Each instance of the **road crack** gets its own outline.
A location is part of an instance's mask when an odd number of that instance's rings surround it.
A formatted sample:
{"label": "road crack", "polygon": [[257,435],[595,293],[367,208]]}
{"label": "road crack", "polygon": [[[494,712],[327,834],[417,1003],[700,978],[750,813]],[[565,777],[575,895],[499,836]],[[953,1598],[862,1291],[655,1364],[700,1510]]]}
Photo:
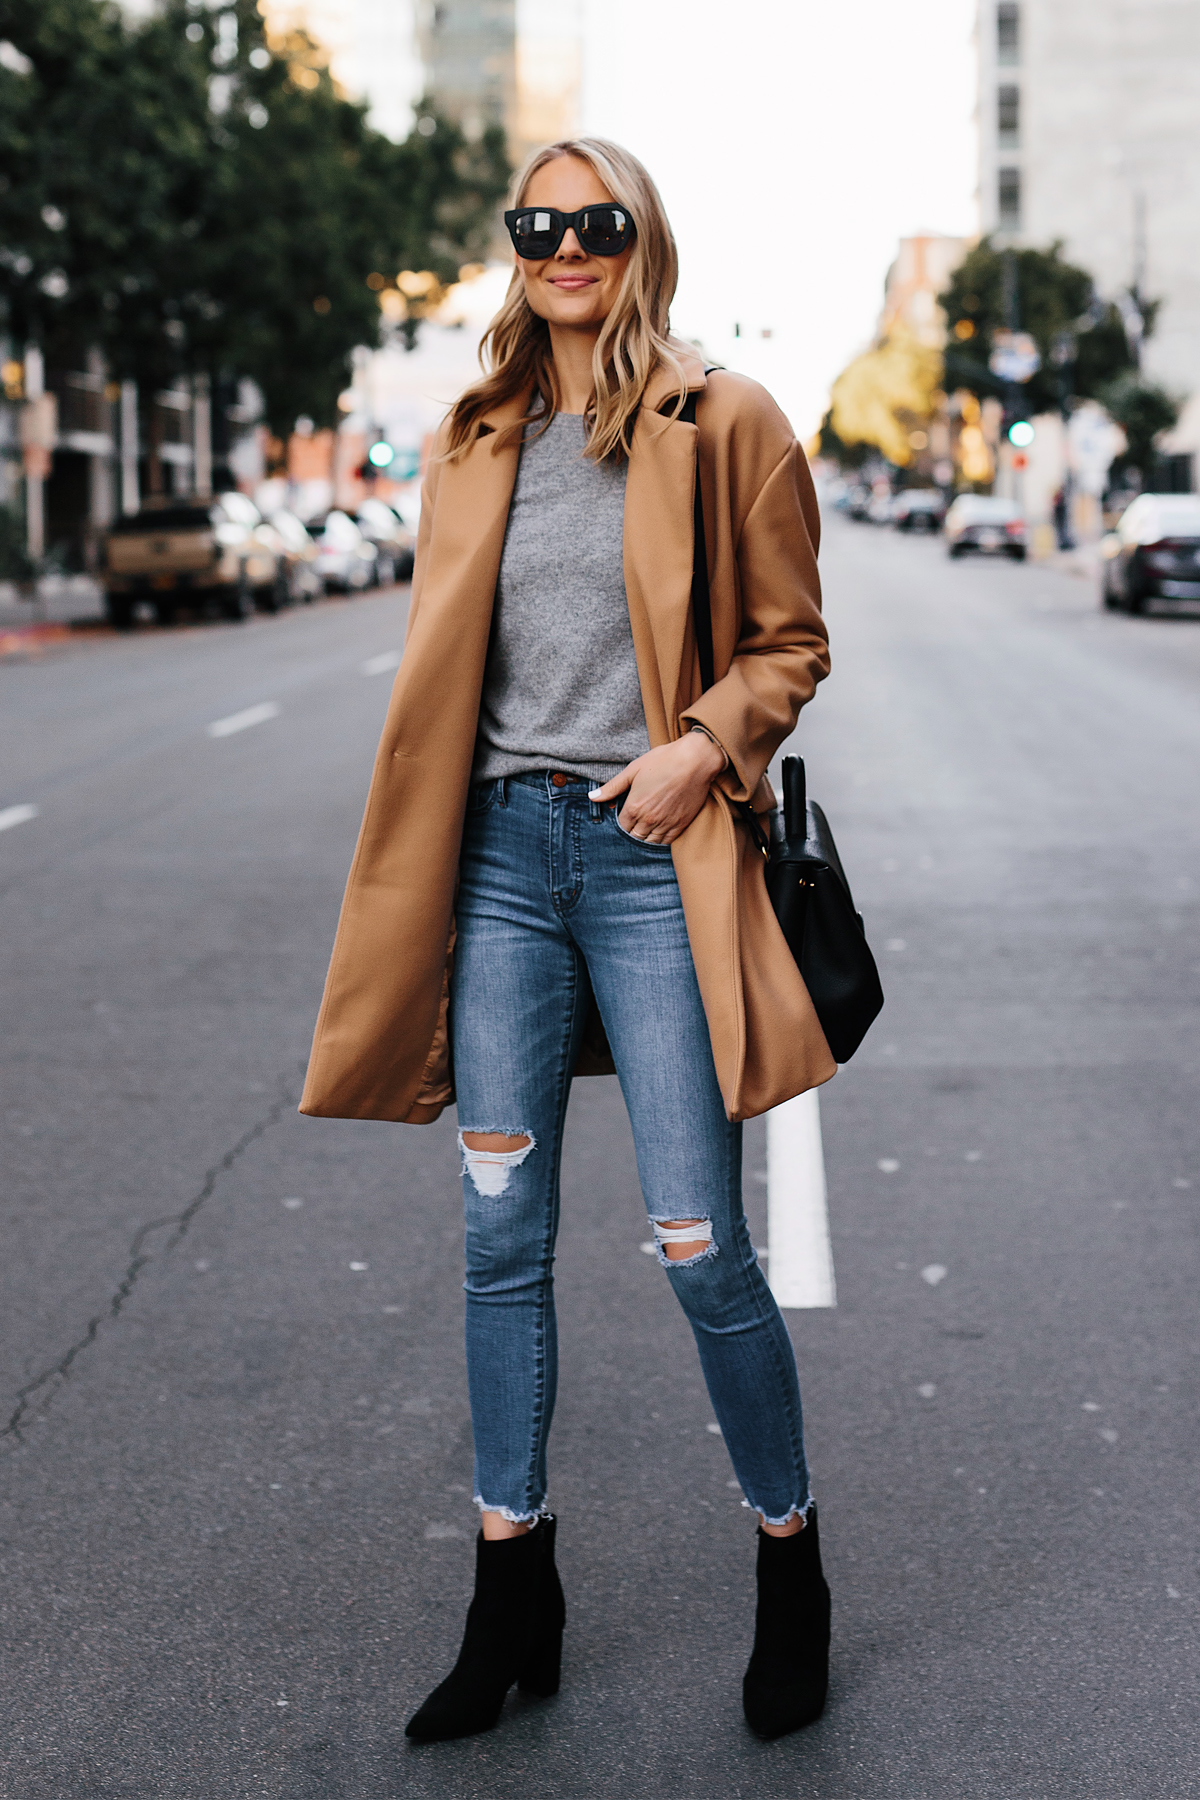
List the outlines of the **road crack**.
{"label": "road crack", "polygon": [[[0,1427],[0,1438],[23,1442],[30,1408],[38,1397],[43,1408],[48,1406],[69,1377],[76,1360],[96,1342],[102,1325],[117,1318],[132,1294],[146,1266],[170,1254],[184,1238],[192,1222],[215,1191],[220,1180],[256,1142],[296,1104],[295,1095],[286,1089],[263,1117],[250,1127],[206,1172],[198,1190],[180,1211],[142,1224],[131,1241],[128,1262],[116,1288],[106,1305],[90,1319],[81,1336],[55,1361],[17,1391],[15,1406],[6,1424]],[[156,1233],[169,1232],[165,1242],[153,1252],[146,1248]]]}

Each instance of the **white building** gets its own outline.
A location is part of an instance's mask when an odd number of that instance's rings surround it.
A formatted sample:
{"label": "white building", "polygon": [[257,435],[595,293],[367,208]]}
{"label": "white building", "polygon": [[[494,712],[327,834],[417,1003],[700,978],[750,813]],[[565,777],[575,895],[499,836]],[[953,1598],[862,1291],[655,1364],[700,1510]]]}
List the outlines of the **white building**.
{"label": "white building", "polygon": [[1200,7],[1195,0],[978,0],[978,34],[981,227],[1002,240],[1043,247],[1061,238],[1066,256],[1092,272],[1103,297],[1120,302],[1133,287],[1162,302],[1154,334],[1144,349],[1145,373],[1189,404],[1165,450],[1193,453],[1195,474],[1200,474],[1200,46]]}

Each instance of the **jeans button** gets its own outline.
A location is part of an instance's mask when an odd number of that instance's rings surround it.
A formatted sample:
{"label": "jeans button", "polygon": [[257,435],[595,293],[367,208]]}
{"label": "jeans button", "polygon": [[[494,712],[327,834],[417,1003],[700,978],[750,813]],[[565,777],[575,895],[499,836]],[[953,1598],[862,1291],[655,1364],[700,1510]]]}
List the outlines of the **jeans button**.
{"label": "jeans button", "polygon": [[551,780],[554,785],[559,788],[566,786],[571,778],[567,774],[560,772],[554,772],[551,776]]}

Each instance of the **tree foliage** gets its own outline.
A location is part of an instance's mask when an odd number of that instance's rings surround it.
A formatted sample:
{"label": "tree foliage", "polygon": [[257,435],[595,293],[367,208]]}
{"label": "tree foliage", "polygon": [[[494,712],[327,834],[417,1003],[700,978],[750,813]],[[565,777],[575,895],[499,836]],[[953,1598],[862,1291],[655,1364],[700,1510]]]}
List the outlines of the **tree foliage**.
{"label": "tree foliage", "polygon": [[906,467],[913,458],[908,435],[912,426],[930,418],[942,378],[942,360],[937,350],[920,343],[909,331],[896,327],[889,336],[851,361],[836,379],[831,390],[830,435],[844,445],[871,445],[897,466]]}
{"label": "tree foliage", "polygon": [[[1135,364],[1118,307],[1097,300],[1092,277],[1086,270],[1064,260],[1058,242],[1046,250],[1028,248],[1002,251],[985,238],[966,255],[940,299],[950,332],[945,357],[946,389],[966,389],[980,398],[1003,395],[1007,388],[988,366],[997,331],[1014,327],[1033,336],[1041,356],[1041,367],[1022,388],[1023,402],[1032,414],[1058,409],[1065,397],[1098,398],[1101,389]],[[1147,336],[1152,331],[1157,302],[1141,303]]]}
{"label": "tree foliage", "polygon": [[1100,390],[1099,398],[1111,416],[1125,431],[1127,450],[1115,461],[1113,474],[1123,476],[1135,468],[1141,480],[1151,480],[1156,458],[1155,442],[1159,434],[1171,428],[1177,421],[1181,408],[1162,388],[1144,381],[1133,371],[1128,371]]}
{"label": "tree foliage", "polygon": [[475,145],[428,107],[409,140],[398,145],[368,126],[365,109],[339,95],[315,45],[301,34],[269,44],[254,0],[230,0],[218,10],[186,0],[167,0],[147,19],[131,20],[106,0],[0,0],[0,38],[12,46],[0,68],[0,295],[14,341],[39,341],[51,357],[78,359],[91,344],[103,351],[113,375],[134,377],[148,392],[191,372],[252,377],[263,391],[272,428],[285,433],[299,413],[332,424],[353,349],[380,338],[379,276],[390,282],[402,268],[429,269],[443,281],[484,251],[508,172],[501,133],[493,131]]}

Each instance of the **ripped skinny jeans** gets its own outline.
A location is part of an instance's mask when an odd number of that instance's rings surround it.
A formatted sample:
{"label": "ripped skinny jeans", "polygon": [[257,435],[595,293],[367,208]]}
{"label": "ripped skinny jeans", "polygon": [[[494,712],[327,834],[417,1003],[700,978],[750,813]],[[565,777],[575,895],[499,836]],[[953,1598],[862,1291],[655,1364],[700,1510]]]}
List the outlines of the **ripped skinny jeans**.
{"label": "ripped skinny jeans", "polygon": [[547,1443],[556,1396],[557,1352],[553,1281],[562,1134],[571,1080],[593,991],[605,1025],[632,1127],[641,1187],[651,1221],[704,1220],[685,1235],[703,1249],[682,1261],[658,1256],[694,1333],[711,1402],[746,1500],[774,1524],[805,1510],[809,1500],[799,1387],[791,1341],[751,1245],[741,1199],[741,1127],[726,1120],[670,849],[639,843],[621,829],[615,808],[588,801],[586,779],[557,784],[540,772],[477,785],[471,789],[462,847],[451,999],[451,1028],[460,1132],[529,1138],[526,1148],[486,1157],[464,1151],[466,1342],[478,1504],[515,1522],[535,1519],[547,1503]]}

